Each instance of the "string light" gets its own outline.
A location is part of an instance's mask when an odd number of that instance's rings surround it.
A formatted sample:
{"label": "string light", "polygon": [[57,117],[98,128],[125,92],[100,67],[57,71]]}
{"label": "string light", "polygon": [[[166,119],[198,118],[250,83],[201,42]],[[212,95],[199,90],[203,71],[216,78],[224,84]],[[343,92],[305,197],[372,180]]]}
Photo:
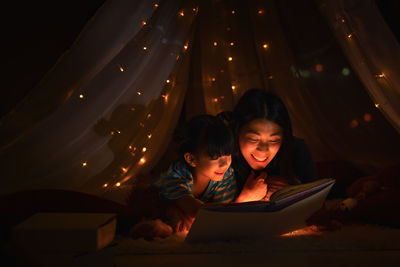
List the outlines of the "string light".
{"label": "string light", "polygon": [[213,98],[213,102],[215,103],[218,102],[218,98]]}
{"label": "string light", "polygon": [[156,2],[153,6],[156,8],[160,7],[159,6]]}
{"label": "string light", "polygon": [[122,172],[125,173],[129,170],[127,168],[121,167]]}
{"label": "string light", "polygon": [[132,151],[132,146],[131,145],[128,147],[130,151],[131,149]]}
{"label": "string light", "polygon": [[213,82],[217,81],[216,80],[215,77],[212,77],[211,80]]}
{"label": "string light", "polygon": [[386,74],[382,73],[375,76],[378,78],[383,78],[386,76],[384,75]]}
{"label": "string light", "polygon": [[353,34],[351,33],[346,36],[350,39],[351,37],[352,39]]}
{"label": "string light", "polygon": [[377,102],[375,105],[376,108],[379,108],[380,106],[379,102],[378,104]]}
{"label": "string light", "polygon": [[144,45],[143,50],[147,50],[147,47],[145,46]]}
{"label": "string light", "polygon": [[134,111],[136,110],[135,107],[130,107],[132,108],[129,110]]}
{"label": "string light", "polygon": [[234,42],[232,42],[231,41],[230,46],[234,46]]}
{"label": "string light", "polygon": [[235,14],[235,10],[232,10],[231,13],[234,14]]}
{"label": "string light", "polygon": [[342,23],[345,23],[345,19],[343,17],[341,20]]}
{"label": "string light", "polygon": [[188,44],[185,44],[184,46],[184,50],[187,50],[188,48]]}
{"label": "string light", "polygon": [[146,21],[142,21],[142,26],[146,25],[147,24]]}
{"label": "string light", "polygon": [[87,162],[82,162],[82,167],[87,167]]}
{"label": "string light", "polygon": [[215,47],[219,44],[217,42],[213,42],[213,46]]}
{"label": "string light", "polygon": [[142,150],[142,152],[146,152],[147,148],[145,147],[143,147]]}
{"label": "string light", "polygon": [[116,187],[120,187],[121,183],[119,182],[118,181],[115,185]]}
{"label": "string light", "polygon": [[138,90],[137,93],[140,97],[142,94],[142,92]]}
{"label": "string light", "polygon": [[365,114],[364,114],[363,118],[365,122],[369,122],[373,119],[372,118],[371,114],[367,113]]}
{"label": "string light", "polygon": [[147,119],[150,119],[151,118],[151,114],[149,114],[151,113],[147,114]]}
{"label": "string light", "polygon": [[315,70],[318,72],[322,72],[323,70],[323,65],[322,64],[318,64],[315,66]]}
{"label": "string light", "polygon": [[106,182],[104,185],[103,183],[103,188],[109,187],[108,186],[108,184]]}
{"label": "string light", "polygon": [[183,10],[179,12],[179,15],[183,17],[184,15],[184,11]]}
{"label": "string light", "polygon": [[147,135],[148,139],[151,139],[152,135],[153,134],[149,134]]}
{"label": "string light", "polygon": [[146,161],[146,160],[143,156],[139,161],[139,165],[143,165]]}
{"label": "string light", "polygon": [[268,44],[266,43],[264,43],[263,46],[264,49],[268,49]]}
{"label": "string light", "polygon": [[170,80],[168,79],[167,78],[166,83],[170,83]]}
{"label": "string light", "polygon": [[140,121],[139,126],[144,127],[144,124],[141,122]]}
{"label": "string light", "polygon": [[232,61],[234,59],[232,57],[228,57],[228,61]]}
{"label": "string light", "polygon": [[83,93],[82,95],[81,93],[79,96],[80,99],[83,99],[84,97]]}
{"label": "string light", "polygon": [[167,103],[168,103],[168,94],[163,95],[165,94],[162,95],[160,96],[164,98],[164,102]]}
{"label": "string light", "polygon": [[124,70],[122,66],[120,64],[119,68],[122,73]]}
{"label": "string light", "polygon": [[260,15],[261,15],[265,12],[261,9],[260,10],[259,9],[257,13]]}
{"label": "string light", "polygon": [[233,85],[231,87],[233,91],[237,88],[235,87],[237,86]]}

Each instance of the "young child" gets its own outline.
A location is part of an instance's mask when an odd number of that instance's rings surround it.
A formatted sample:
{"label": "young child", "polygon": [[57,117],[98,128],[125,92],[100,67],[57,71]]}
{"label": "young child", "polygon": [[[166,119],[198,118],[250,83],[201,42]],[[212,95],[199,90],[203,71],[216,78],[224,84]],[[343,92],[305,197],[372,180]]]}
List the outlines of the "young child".
{"label": "young child", "polygon": [[[191,119],[187,125],[184,138],[181,141],[180,148],[181,160],[172,164],[167,172],[163,173],[160,177],[152,181],[152,185],[157,189],[160,197],[166,204],[164,207],[164,214],[161,215],[162,219],[172,228],[173,232],[177,232],[188,231],[192,223],[199,208],[205,203],[225,203],[234,200],[237,196],[238,190],[233,170],[230,166],[231,162],[231,153],[233,145],[233,136],[230,130],[221,120],[214,116],[208,115],[200,115]],[[147,221],[138,224],[131,230],[131,234],[135,237],[143,236],[145,232],[152,228],[150,235],[158,235],[162,232],[164,237],[167,236],[170,231],[167,226],[158,220]],[[154,228],[163,229],[166,231],[160,231]]]}

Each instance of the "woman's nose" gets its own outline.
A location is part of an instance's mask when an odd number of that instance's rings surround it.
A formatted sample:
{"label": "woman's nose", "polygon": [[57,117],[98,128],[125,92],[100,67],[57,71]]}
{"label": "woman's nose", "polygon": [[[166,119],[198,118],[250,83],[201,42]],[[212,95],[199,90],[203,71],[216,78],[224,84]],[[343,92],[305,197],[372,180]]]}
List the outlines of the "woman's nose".
{"label": "woman's nose", "polygon": [[257,150],[263,151],[267,151],[269,148],[269,147],[268,143],[262,143],[260,142],[257,147]]}

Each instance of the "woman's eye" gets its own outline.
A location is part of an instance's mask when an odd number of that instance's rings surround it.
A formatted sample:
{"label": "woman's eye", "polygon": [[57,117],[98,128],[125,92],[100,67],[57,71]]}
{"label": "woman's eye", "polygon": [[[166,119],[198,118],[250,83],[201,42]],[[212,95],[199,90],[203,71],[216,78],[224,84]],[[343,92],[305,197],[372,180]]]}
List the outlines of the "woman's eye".
{"label": "woman's eye", "polygon": [[274,144],[278,144],[282,141],[280,139],[278,140],[273,140],[269,141],[269,143]]}

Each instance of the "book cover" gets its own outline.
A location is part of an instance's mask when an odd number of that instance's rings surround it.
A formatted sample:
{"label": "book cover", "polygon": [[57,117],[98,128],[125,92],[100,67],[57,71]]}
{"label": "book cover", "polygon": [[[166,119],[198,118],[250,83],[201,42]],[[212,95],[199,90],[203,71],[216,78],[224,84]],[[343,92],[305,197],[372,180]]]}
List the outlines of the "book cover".
{"label": "book cover", "polygon": [[12,235],[12,241],[17,245],[29,250],[46,251],[59,251],[82,252],[87,252],[99,250],[111,243],[115,236],[116,226],[116,215],[112,213],[53,213],[41,212],[33,215],[13,228]]}
{"label": "book cover", "polygon": [[314,182],[286,187],[275,192],[271,196],[269,201],[258,201],[239,203],[233,203],[210,206],[205,206],[200,209],[192,226],[186,238],[187,241],[202,241],[263,238],[286,233],[300,228],[305,226],[306,220],[315,212],[321,208],[328,194],[336,180],[329,178],[324,178]]}

